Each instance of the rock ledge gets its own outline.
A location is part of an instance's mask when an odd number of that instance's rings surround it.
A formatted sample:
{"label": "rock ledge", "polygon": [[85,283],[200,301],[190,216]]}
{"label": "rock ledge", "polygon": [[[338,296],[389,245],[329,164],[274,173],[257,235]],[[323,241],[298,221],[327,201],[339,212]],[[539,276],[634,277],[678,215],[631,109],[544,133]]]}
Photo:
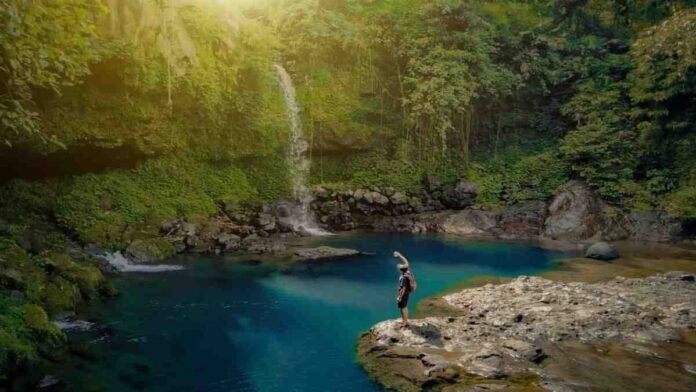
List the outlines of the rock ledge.
{"label": "rock ledge", "polygon": [[541,364],[548,356],[552,362],[559,346],[568,342],[618,342],[636,346],[682,340],[679,331],[696,328],[696,285],[693,274],[673,272],[640,279],[617,278],[605,283],[561,283],[537,277],[520,277],[509,283],[465,290],[442,297],[457,317],[430,317],[413,321],[409,328],[401,328],[396,320],[381,322],[360,337],[359,356],[362,363],[373,376],[388,387],[400,390],[418,390],[426,387],[471,384],[475,382],[508,379],[534,380],[534,387],[542,388],[552,377]]}

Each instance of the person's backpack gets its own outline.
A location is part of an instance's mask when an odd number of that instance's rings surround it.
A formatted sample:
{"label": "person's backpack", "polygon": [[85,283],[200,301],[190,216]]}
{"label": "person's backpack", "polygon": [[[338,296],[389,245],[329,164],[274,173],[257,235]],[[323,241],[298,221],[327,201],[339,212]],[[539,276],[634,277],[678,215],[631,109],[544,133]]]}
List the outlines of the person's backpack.
{"label": "person's backpack", "polygon": [[410,284],[410,292],[415,292],[417,287],[417,283],[414,274],[410,271],[408,271],[407,274],[409,278]]}

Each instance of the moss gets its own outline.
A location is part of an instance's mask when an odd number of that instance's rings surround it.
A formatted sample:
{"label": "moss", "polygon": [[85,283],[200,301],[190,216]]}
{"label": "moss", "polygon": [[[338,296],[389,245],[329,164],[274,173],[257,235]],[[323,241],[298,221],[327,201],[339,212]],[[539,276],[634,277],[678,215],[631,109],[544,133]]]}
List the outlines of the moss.
{"label": "moss", "polygon": [[20,301],[0,294],[0,380],[14,369],[25,365],[30,361],[37,359],[39,355],[64,343],[66,338],[63,333],[50,322],[46,313],[40,306],[31,304],[24,304]]}
{"label": "moss", "polygon": [[141,262],[146,262],[162,260],[173,256],[176,254],[176,250],[173,244],[163,238],[153,237],[155,238],[137,239],[130,244],[126,250],[126,253],[135,260]]}
{"label": "moss", "polygon": [[77,261],[64,252],[55,250],[46,252],[39,256],[31,256],[10,239],[0,239],[0,270],[6,278],[8,274],[17,278],[13,284],[20,282],[20,286],[10,288],[8,279],[0,279],[4,289],[17,289],[23,292],[28,302],[42,305],[51,313],[69,310],[74,310],[75,306],[85,298],[93,298],[101,291],[105,281],[102,272],[87,260]]}
{"label": "moss", "polygon": [[58,313],[62,311],[74,310],[76,305],[81,299],[79,288],[75,285],[63,278],[59,276],[57,277],[53,277],[50,281],[46,282],[42,288],[39,299],[41,303],[45,305],[47,310],[51,313]]}
{"label": "moss", "polygon": [[68,255],[64,253],[54,251],[45,254],[40,257],[44,260],[46,266],[52,269],[57,274],[69,281],[75,283],[79,289],[83,297],[92,298],[97,294],[104,280],[101,271],[94,266],[86,263],[79,263],[74,260]]}
{"label": "moss", "polygon": [[272,155],[255,159],[240,163],[241,166],[248,179],[250,185],[255,189],[258,196],[262,200],[274,201],[290,197],[291,193],[290,175],[285,156],[277,155]]}
{"label": "moss", "polygon": [[27,328],[31,330],[36,340],[47,344],[51,347],[56,347],[66,342],[65,336],[54,324],[50,322],[47,314],[44,309],[37,305],[31,304],[26,304],[23,306],[24,314],[24,322]]}
{"label": "moss", "polygon": [[[0,239],[0,269],[7,271],[15,271],[21,278],[21,286],[14,289],[20,289],[24,292],[28,300],[32,302],[40,302],[40,294],[46,279],[46,276],[40,265],[25,251],[13,241],[9,239]],[[12,287],[3,287],[7,289],[13,289]]]}

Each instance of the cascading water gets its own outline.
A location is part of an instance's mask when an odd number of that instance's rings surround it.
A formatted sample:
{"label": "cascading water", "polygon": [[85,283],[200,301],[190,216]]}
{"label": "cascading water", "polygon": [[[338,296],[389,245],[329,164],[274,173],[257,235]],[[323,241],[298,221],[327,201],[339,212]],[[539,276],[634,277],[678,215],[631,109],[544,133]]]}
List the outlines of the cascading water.
{"label": "cascading water", "polygon": [[121,272],[138,272],[151,273],[182,270],[185,267],[178,265],[148,265],[134,264],[119,251],[112,253],[99,253],[94,255],[107,260],[111,266]]}
{"label": "cascading water", "polygon": [[313,197],[307,185],[311,162],[307,157],[309,145],[303,136],[300,114],[300,109],[296,99],[295,89],[289,74],[281,65],[274,65],[280,87],[282,90],[286,105],[288,118],[290,122],[290,143],[287,155],[287,162],[290,172],[293,197],[298,203],[287,208],[287,221],[298,231],[313,235],[326,235],[330,233],[318,227],[310,208]]}

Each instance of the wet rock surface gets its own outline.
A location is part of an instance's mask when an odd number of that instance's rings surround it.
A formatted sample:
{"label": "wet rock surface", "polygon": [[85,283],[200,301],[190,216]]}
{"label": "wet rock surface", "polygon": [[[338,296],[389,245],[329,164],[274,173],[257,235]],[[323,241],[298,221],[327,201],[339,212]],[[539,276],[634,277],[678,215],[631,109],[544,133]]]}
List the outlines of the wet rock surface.
{"label": "wet rock surface", "polygon": [[600,241],[593,244],[588,247],[585,253],[585,257],[599,260],[603,260],[607,261],[616,259],[620,257],[619,253],[613,245],[604,241]]}
{"label": "wet rock surface", "polygon": [[[604,283],[561,283],[537,277],[520,277],[509,283],[469,289],[444,296],[443,300],[451,307],[453,317],[429,317],[412,321],[410,327],[403,329],[398,321],[392,320],[377,324],[359,339],[359,358],[368,371],[387,387],[403,390],[420,390],[427,387],[462,386],[469,388],[478,383],[518,387],[528,382],[541,390],[591,391],[596,390],[633,390],[616,385],[596,384],[596,380],[611,379],[612,367],[596,368],[587,374],[577,371],[570,378],[567,363],[575,358],[563,350],[571,345],[594,344],[602,346],[614,344],[637,355],[654,345],[682,341],[680,331],[696,329],[696,285],[693,274],[672,272],[641,279],[616,278]],[[683,361],[671,370],[680,371],[680,387],[672,390],[686,390],[696,379],[685,370],[694,364],[688,359],[672,357],[671,361]],[[656,373],[663,372],[661,368],[653,368]]]}
{"label": "wet rock surface", "polygon": [[151,238],[149,239],[139,239],[135,240],[126,248],[125,253],[126,256],[133,261],[137,263],[146,263],[159,261],[171,257],[176,253],[175,246],[164,240],[159,238]]}
{"label": "wet rock surface", "polygon": [[331,259],[352,256],[359,255],[362,253],[357,250],[345,248],[338,248],[326,246],[319,246],[319,247],[300,249],[296,250],[294,253],[299,259],[308,260],[312,260]]}

